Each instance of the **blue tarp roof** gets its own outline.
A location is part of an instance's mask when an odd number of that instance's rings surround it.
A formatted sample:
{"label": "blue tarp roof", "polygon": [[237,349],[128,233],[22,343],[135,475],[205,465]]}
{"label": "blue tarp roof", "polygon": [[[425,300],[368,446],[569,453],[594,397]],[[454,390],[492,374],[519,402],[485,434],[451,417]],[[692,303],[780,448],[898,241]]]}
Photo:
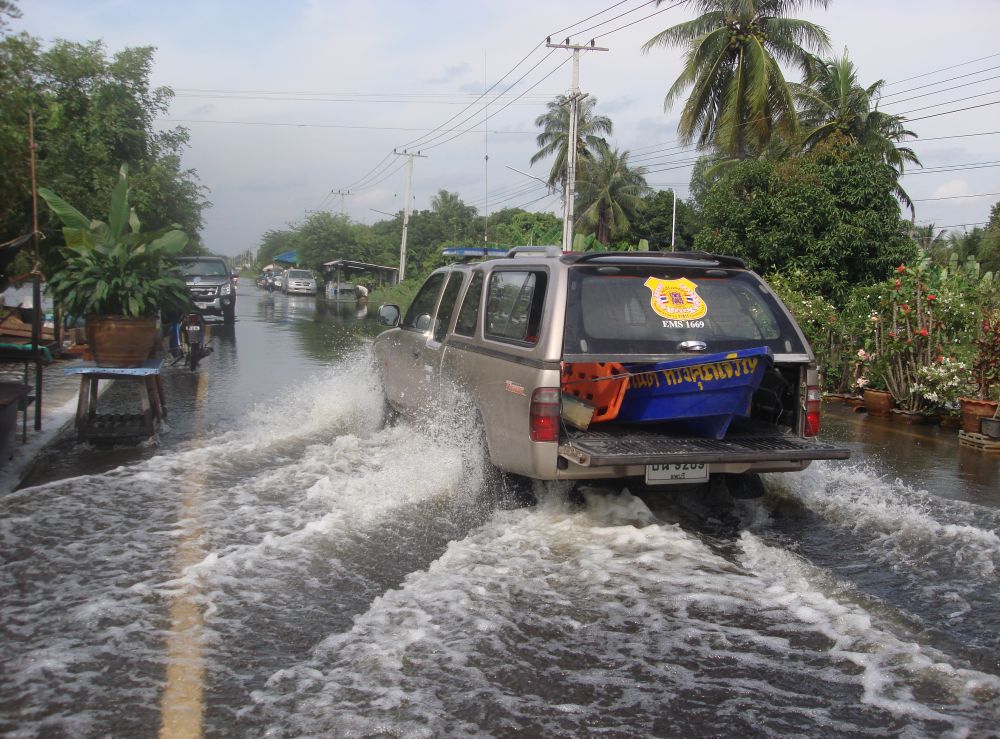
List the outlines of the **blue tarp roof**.
{"label": "blue tarp roof", "polygon": [[294,250],[289,250],[273,257],[273,261],[297,264],[299,260],[298,253]]}

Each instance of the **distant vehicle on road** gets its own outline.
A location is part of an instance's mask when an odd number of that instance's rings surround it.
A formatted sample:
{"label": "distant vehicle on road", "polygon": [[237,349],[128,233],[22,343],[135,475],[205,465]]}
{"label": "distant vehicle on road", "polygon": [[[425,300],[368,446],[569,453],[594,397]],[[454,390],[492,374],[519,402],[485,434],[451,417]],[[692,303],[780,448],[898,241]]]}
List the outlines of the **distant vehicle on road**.
{"label": "distant vehicle on road", "polygon": [[283,291],[284,275],[284,271],[280,270],[276,270],[272,273],[275,290],[276,289]]}
{"label": "distant vehicle on road", "polygon": [[209,256],[178,258],[189,296],[195,309],[203,315],[220,315],[227,324],[235,322],[236,289],[231,272],[223,258]]}
{"label": "distant vehicle on road", "polygon": [[317,282],[314,275],[310,270],[296,269],[289,269],[284,277],[283,290],[286,294],[297,294],[316,295],[317,291]]}

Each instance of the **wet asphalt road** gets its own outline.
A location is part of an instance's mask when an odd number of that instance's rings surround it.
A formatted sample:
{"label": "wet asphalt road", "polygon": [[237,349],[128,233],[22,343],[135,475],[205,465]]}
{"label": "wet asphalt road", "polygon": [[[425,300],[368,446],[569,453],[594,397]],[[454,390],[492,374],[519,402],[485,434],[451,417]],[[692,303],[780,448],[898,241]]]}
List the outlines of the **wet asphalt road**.
{"label": "wet asphalt road", "polygon": [[[426,423],[382,427],[366,346],[378,328],[357,316],[355,305],[265,294],[244,283],[235,327],[215,330],[215,351],[195,374],[176,366],[164,372],[171,419],[156,442],[138,448],[97,450],[64,437],[46,456],[23,487],[3,501],[0,519],[0,734],[7,736],[402,736],[945,735],[987,735],[1000,718],[1000,460],[959,448],[953,432],[863,418],[842,405],[825,407],[825,436],[852,445],[852,461],[814,465],[803,473],[767,476],[767,496],[722,511],[695,495],[633,494],[621,485],[586,488],[583,505],[568,503],[555,487],[537,488],[538,506],[497,507],[468,452],[473,433],[447,414]],[[101,402],[128,408],[134,399],[116,386]]]}

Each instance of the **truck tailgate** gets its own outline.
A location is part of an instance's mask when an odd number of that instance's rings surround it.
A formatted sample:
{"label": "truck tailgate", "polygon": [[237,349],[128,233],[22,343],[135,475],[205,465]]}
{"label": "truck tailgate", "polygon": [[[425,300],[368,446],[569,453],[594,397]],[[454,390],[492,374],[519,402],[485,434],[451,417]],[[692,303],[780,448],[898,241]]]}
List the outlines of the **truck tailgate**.
{"label": "truck tailgate", "polygon": [[590,431],[572,435],[559,444],[559,454],[582,466],[635,465],[655,464],[749,462],[799,460],[846,459],[851,455],[849,449],[789,435],[729,435],[724,439],[677,437],[658,433],[630,430],[624,433],[598,432]]}

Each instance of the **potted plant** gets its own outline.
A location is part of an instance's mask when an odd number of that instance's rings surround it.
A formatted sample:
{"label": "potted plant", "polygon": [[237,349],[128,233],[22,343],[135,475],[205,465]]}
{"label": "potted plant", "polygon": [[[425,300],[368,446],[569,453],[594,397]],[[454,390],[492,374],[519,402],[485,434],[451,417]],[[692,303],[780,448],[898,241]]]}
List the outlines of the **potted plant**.
{"label": "potted plant", "polygon": [[1000,315],[985,316],[982,321],[980,335],[975,341],[976,355],[973,361],[971,376],[976,389],[976,396],[960,398],[962,418],[961,430],[972,433],[980,433],[981,419],[995,416],[998,406],[996,395],[1000,384]]}
{"label": "potted plant", "polygon": [[55,303],[69,316],[85,317],[88,341],[98,365],[122,367],[142,365],[158,342],[158,315],[161,310],[180,311],[188,304],[185,284],[176,268],[174,258],[188,242],[188,236],[176,226],[143,233],[134,210],[130,209],[127,170],[124,164],[112,193],[108,223],[89,219],[51,190],[40,188],[39,193],[62,223],[66,246],[62,251],[66,263],[47,278],[48,289]]}
{"label": "potted plant", "polygon": [[892,394],[883,388],[878,386],[881,375],[879,357],[876,353],[861,349],[857,350],[857,361],[855,367],[855,379],[852,385],[862,396],[862,405],[871,417],[889,417],[895,403]]}

